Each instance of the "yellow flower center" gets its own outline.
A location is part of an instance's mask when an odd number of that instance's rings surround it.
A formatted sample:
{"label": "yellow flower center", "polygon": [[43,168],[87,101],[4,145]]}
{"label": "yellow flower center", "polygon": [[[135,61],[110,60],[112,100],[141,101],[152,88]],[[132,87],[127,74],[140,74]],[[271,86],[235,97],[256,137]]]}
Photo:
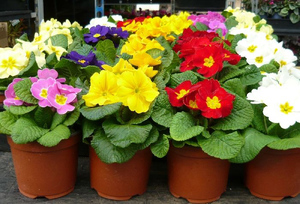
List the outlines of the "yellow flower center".
{"label": "yellow flower center", "polygon": [[85,60],[81,59],[83,60],[78,60],[79,63],[83,64],[87,61]]}
{"label": "yellow flower center", "polygon": [[257,47],[257,46],[252,45],[248,47],[248,51],[252,53],[255,52],[255,51]]}
{"label": "yellow flower center", "polygon": [[281,59],[280,64],[281,67],[287,65],[287,62],[282,60]]}
{"label": "yellow flower center", "polygon": [[292,111],[293,107],[292,105],[291,107],[287,101],[285,104],[280,104],[280,108],[281,112],[285,113],[286,114],[290,113]]}
{"label": "yellow flower center", "polygon": [[42,37],[43,36],[38,36],[34,38],[34,41],[37,42],[41,41]]}
{"label": "yellow flower center", "polygon": [[61,104],[59,105],[64,105],[66,103],[67,99],[68,98],[63,95],[56,95],[55,99],[56,103]]}
{"label": "yellow flower center", "polygon": [[96,38],[97,38],[101,36],[99,33],[97,33],[92,36]]}
{"label": "yellow flower center", "polygon": [[196,101],[190,100],[189,102],[189,106],[192,108],[197,109],[198,107]]}
{"label": "yellow flower center", "polygon": [[275,48],[274,53],[275,55],[278,50],[277,48],[276,48]]}
{"label": "yellow flower center", "polygon": [[8,59],[3,59],[2,62],[2,67],[12,69],[15,67],[16,61],[13,57],[9,57]]}
{"label": "yellow flower center", "polygon": [[47,89],[42,89],[40,95],[42,98],[47,98]]}
{"label": "yellow flower center", "polygon": [[258,56],[260,57],[256,57],[255,60],[257,63],[262,63],[263,61],[263,56]]}
{"label": "yellow flower center", "polygon": [[17,96],[13,99],[15,100],[19,100],[21,99]]}
{"label": "yellow flower center", "polygon": [[206,98],[206,102],[207,106],[211,109],[217,109],[221,107],[221,104],[218,97],[216,96],[215,96],[212,98],[208,97]]}
{"label": "yellow flower center", "polygon": [[177,94],[177,99],[181,99],[182,98],[187,94],[189,93],[189,90],[186,90],[182,89],[182,91],[181,89],[179,93],[175,93]]}
{"label": "yellow flower center", "polygon": [[204,66],[209,67],[209,68],[213,66],[215,62],[212,56],[208,57],[210,58],[205,58],[204,61]]}

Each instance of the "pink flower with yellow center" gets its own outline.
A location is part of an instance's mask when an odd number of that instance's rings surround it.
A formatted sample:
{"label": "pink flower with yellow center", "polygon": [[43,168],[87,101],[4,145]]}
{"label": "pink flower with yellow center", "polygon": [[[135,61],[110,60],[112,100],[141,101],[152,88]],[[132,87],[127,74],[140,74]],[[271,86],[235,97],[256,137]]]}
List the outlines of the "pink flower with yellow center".
{"label": "pink flower with yellow center", "polygon": [[53,78],[49,78],[45,79],[40,79],[36,82],[33,83],[30,90],[31,90],[32,95],[37,99],[39,100],[38,105],[42,107],[52,107],[52,106],[48,100],[48,91],[49,87],[53,86],[56,82],[57,81]]}
{"label": "pink flower with yellow center", "polygon": [[18,82],[23,80],[20,78],[15,78],[12,83],[8,86],[6,91],[5,92],[5,100],[3,102],[4,105],[9,107],[9,106],[13,105],[14,106],[19,106],[23,105],[24,101],[20,100],[20,98],[16,96],[13,86]]}

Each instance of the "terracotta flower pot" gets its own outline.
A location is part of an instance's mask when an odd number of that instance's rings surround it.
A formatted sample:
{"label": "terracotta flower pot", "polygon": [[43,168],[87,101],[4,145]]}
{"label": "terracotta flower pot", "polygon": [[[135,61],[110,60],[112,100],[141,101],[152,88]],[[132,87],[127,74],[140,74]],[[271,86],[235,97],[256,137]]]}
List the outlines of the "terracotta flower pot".
{"label": "terracotta flower pot", "polygon": [[300,193],[300,148],[296,149],[286,150],[282,151],[278,150],[273,150],[269,148],[264,148],[257,156],[255,159],[246,164],[246,172],[245,182],[252,195],[261,198],[269,200],[282,200],[283,198],[288,196],[295,197]]}
{"label": "terracotta flower pot", "polygon": [[150,149],[148,148],[137,152],[135,156],[127,162],[119,164],[120,163],[107,164],[101,161],[96,154],[93,148],[90,146],[90,172],[91,188],[95,189],[100,196],[106,198],[114,200],[129,200],[132,196],[137,195],[141,195],[146,191],[149,175],[150,168],[151,164],[152,156]]}
{"label": "terracotta flower pot", "polygon": [[219,199],[222,193],[225,192],[227,184],[230,164],[227,160],[223,160],[212,157],[208,155],[199,148],[192,147],[188,146],[184,146],[183,148],[176,148],[171,145],[167,160],[168,162],[168,179],[169,189],[172,195],[178,198],[181,197],[186,199],[190,202],[195,203],[205,203],[214,201]]}
{"label": "terracotta flower pot", "polygon": [[73,191],[75,185],[76,179],[78,155],[78,144],[80,140],[79,134],[75,134],[66,140],[62,140],[57,146],[51,147],[45,147],[35,142],[24,144],[15,144],[12,140],[10,136],[6,136],[11,149],[12,155],[19,191],[28,198],[44,197],[52,199],[64,196]]}

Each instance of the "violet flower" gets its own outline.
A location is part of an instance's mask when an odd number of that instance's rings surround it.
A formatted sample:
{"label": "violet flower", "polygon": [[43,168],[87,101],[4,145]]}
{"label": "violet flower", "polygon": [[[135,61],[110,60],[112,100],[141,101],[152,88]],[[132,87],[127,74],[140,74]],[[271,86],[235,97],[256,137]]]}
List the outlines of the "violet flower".
{"label": "violet flower", "polygon": [[130,34],[126,31],[122,31],[124,30],[121,28],[112,27],[112,29],[111,27],[108,33],[108,38],[118,37],[120,38],[127,39],[129,35]]}
{"label": "violet flower", "polygon": [[96,56],[91,50],[87,56],[81,55],[75,51],[72,51],[64,57],[62,57],[73,61],[77,64],[83,67],[85,67],[89,65],[93,65],[97,66],[101,69],[102,69],[102,65],[106,63],[103,61],[97,60]]}
{"label": "violet flower", "polygon": [[91,27],[90,29],[90,33],[84,34],[84,39],[86,43],[96,43],[101,39],[105,39],[108,32],[109,31],[109,27],[97,25],[98,26]]}

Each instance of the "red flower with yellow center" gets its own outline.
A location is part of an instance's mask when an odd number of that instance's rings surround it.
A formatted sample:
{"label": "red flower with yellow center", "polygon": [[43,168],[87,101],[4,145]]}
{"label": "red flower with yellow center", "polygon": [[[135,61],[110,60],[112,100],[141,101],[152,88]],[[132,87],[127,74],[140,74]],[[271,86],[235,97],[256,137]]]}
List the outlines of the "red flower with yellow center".
{"label": "red flower with yellow center", "polygon": [[182,83],[174,89],[167,87],[165,89],[169,97],[169,100],[172,106],[177,107],[181,107],[183,104],[184,97],[188,94],[189,94],[191,86],[192,86],[191,81],[185,81]]}
{"label": "red flower with yellow center", "polygon": [[214,118],[214,119],[226,117],[226,116],[230,115],[231,111],[233,108],[233,102],[235,98],[235,96],[227,92],[226,91],[226,90],[222,88],[217,80],[212,79],[208,80],[207,79],[200,82],[198,83],[202,84],[199,86],[198,93],[195,97],[196,97],[197,104],[198,108],[202,111],[202,116],[206,117],[207,118]]}

